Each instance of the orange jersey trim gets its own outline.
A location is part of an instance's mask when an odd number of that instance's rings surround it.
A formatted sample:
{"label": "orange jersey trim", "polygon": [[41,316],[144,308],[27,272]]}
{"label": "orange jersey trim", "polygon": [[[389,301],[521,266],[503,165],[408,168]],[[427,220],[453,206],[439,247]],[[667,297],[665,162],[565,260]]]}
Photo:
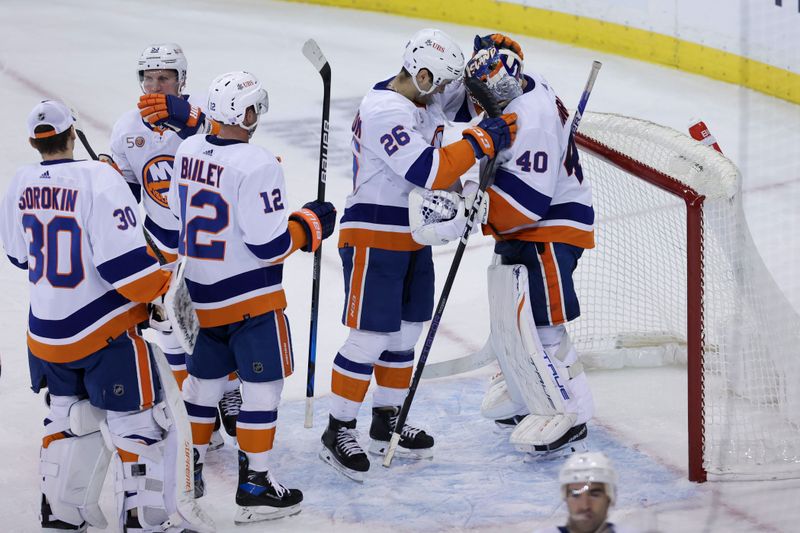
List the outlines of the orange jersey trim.
{"label": "orange jersey trim", "polygon": [[151,273],[116,289],[120,294],[129,300],[136,302],[149,302],[167,292],[172,273],[159,269]]}
{"label": "orange jersey trim", "polygon": [[82,339],[73,343],[57,345],[46,344],[33,339],[28,333],[27,340],[28,348],[36,357],[52,363],[66,363],[76,361],[101,349],[108,345],[108,340],[113,339],[148,318],[145,304],[139,304],[126,312],[108,321]]}
{"label": "orange jersey trim", "polygon": [[416,251],[422,249],[424,246],[417,243],[413,240],[410,233],[387,232],[356,228],[345,228],[340,231],[338,248],[349,247],[367,247],[376,248],[393,251]]}
{"label": "orange jersey trim", "polygon": [[469,141],[463,139],[438,150],[439,156],[439,163],[436,176],[430,189],[448,189],[476,162],[475,153]]}
{"label": "orange jersey trim", "polygon": [[[167,263],[175,262],[178,258],[178,255],[167,252],[160,250],[160,251]],[[155,259],[160,262],[157,256],[148,242],[146,246],[146,251],[148,255],[149,255]]]}
{"label": "orange jersey trim", "polygon": [[275,292],[259,296],[227,306],[215,309],[196,309],[199,322],[201,327],[212,327],[230,324],[243,320],[246,316],[253,317],[265,314],[278,309],[284,309],[287,305],[284,291],[281,289]]}

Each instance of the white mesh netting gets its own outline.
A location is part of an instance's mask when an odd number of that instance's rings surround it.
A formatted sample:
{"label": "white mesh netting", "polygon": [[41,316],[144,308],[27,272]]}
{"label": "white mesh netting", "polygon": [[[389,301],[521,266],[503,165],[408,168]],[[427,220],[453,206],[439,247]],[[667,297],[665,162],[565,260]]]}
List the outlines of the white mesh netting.
{"label": "white mesh netting", "polygon": [[[742,210],[738,170],[727,158],[676,131],[654,124],[622,116],[588,113],[580,124],[580,133],[676,179],[706,196],[703,215],[703,335],[705,424],[703,462],[707,473],[724,478],[755,478],[800,477],[800,319],[772,279],[753,244]],[[603,367],[644,366],[686,362],[687,288],[686,206],[683,200],[582,150],[581,165],[593,188],[597,247],[584,253],[574,278],[581,304],[582,316],[569,326],[571,335],[587,366]]]}

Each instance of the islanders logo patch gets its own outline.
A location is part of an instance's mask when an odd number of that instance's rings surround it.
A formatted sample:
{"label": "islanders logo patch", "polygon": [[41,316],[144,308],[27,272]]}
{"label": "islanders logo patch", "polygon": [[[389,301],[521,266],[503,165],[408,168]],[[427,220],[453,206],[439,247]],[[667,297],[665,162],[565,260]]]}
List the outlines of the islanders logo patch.
{"label": "islanders logo patch", "polygon": [[166,155],[159,155],[149,160],[143,167],[143,186],[149,197],[162,207],[168,207],[167,196],[173,169],[174,157]]}

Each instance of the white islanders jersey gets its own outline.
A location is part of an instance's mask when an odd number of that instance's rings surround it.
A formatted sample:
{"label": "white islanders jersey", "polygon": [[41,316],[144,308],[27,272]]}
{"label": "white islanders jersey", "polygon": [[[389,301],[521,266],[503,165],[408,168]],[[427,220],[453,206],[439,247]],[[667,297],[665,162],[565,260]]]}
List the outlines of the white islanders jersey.
{"label": "white islanders jersey", "polygon": [[504,108],[504,113],[516,113],[518,130],[514,144],[507,151],[508,160],[498,167],[493,185],[489,188],[490,204],[488,223],[483,229],[485,234],[493,234],[498,240],[513,239],[536,242],[560,242],[583,248],[594,248],[594,215],[590,182],[583,177],[574,140],[565,138],[563,123],[566,119],[567,111],[543,78],[526,76],[527,84],[523,94],[512,101]]}
{"label": "white islanders jersey", "polygon": [[56,160],[21,167],[16,173],[3,200],[0,218],[0,235],[6,253],[13,264],[28,271],[30,286],[28,348],[35,356],[51,362],[62,363],[78,360],[106,346],[107,342],[147,318],[145,303],[166,292],[169,276],[147,252],[135,199],[128,187],[116,171],[106,164],[94,161]]}
{"label": "white islanders jersey", "polygon": [[[183,140],[173,130],[165,128],[154,128],[145,123],[139,112],[139,108],[135,108],[125,113],[114,125],[111,137],[111,155],[121,170],[127,182],[140,185],[142,189],[142,204],[146,214],[145,227],[162,252],[166,253],[168,259],[174,259],[177,253],[179,227],[177,221],[167,205],[167,195],[173,170],[174,154]],[[206,102],[199,102],[189,96],[189,103],[203,108]]]}
{"label": "white islanders jersey", "polygon": [[179,253],[187,257],[186,282],[202,328],[229,324],[287,307],[282,284],[282,260],[294,250],[289,230],[285,182],[282,169],[275,156],[262,147],[243,142],[223,139],[210,135],[194,135],[181,144],[175,157],[175,172],[169,192],[169,206],[180,220],[181,231]]}
{"label": "white islanders jersey", "polygon": [[461,174],[474,164],[475,157],[469,141],[457,142],[441,150],[443,131],[449,115],[454,115],[464,98],[464,88],[459,84],[450,84],[443,94],[435,95],[430,104],[421,106],[388,88],[389,79],[375,85],[362,101],[352,127],[353,171],[353,190],[346,200],[345,210],[340,223],[339,247],[365,246],[398,251],[411,251],[423,248],[411,238],[408,216],[408,194],[415,187],[434,189],[445,189],[451,186]]}

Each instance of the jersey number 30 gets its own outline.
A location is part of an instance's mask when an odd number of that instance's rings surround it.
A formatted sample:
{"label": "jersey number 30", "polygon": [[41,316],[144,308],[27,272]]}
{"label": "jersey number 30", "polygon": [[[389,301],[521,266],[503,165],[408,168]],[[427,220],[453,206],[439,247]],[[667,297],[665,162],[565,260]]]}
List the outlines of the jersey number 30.
{"label": "jersey number 30", "polygon": [[[22,226],[30,232],[31,238],[29,249],[29,255],[34,258],[34,268],[29,267],[29,280],[35,284],[45,275],[52,286],[62,288],[75,288],[84,278],[84,269],[81,257],[81,235],[82,231],[75,218],[60,216],[54,217],[46,226],[33,214],[24,214],[22,218]],[[69,240],[69,271],[63,273],[59,271],[59,237],[64,232]]]}

